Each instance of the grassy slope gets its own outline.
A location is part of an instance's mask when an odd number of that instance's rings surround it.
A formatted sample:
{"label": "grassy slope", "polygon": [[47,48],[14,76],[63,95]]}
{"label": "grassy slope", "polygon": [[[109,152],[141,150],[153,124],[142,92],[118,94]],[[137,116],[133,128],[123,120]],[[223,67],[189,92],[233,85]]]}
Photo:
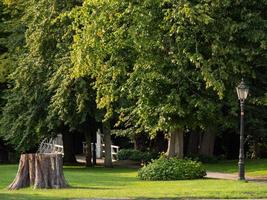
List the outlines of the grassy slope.
{"label": "grassy slope", "polygon": [[[267,184],[252,183],[248,183],[236,181],[216,180],[205,179],[203,180],[179,181],[156,182],[146,181],[141,181],[136,178],[138,172],[134,169],[111,169],[97,168],[87,169],[80,167],[65,167],[64,172],[66,177],[72,187],[68,189],[54,190],[40,190],[24,189],[17,191],[9,191],[4,188],[12,181],[16,173],[16,165],[0,165],[0,199],[3,200],[51,200],[57,200],[62,199],[100,197],[125,197],[140,198],[144,197],[151,198],[159,198],[190,197],[223,198],[267,198]],[[218,164],[208,165],[209,170],[218,169],[221,171],[225,168],[225,172],[234,172],[236,167],[234,166],[231,168],[232,163],[227,161],[225,164]],[[265,160],[265,168],[267,168]]]}

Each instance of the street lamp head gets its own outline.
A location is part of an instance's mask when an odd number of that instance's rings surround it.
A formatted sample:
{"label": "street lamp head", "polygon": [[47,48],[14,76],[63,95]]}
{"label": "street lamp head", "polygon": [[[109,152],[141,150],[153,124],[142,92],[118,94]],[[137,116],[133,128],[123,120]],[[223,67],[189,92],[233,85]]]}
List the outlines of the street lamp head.
{"label": "street lamp head", "polygon": [[237,91],[238,98],[241,102],[245,101],[248,95],[249,89],[247,85],[245,83],[242,77],[242,80],[240,84],[236,87],[236,91]]}

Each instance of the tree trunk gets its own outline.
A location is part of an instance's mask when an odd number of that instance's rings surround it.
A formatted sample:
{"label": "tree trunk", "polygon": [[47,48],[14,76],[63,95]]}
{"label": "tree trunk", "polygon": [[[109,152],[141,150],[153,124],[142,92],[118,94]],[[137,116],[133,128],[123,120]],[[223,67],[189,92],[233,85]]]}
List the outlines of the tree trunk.
{"label": "tree trunk", "polygon": [[194,131],[192,131],[191,133],[190,131],[189,137],[187,149],[187,154],[190,155],[197,155],[199,151],[199,133]]}
{"label": "tree trunk", "polygon": [[86,142],[86,167],[91,167],[96,164],[95,149],[94,145],[93,146],[93,154],[92,152],[92,148],[91,144],[93,143],[93,144],[95,143],[96,137],[96,133],[97,127],[95,118],[91,117],[87,117],[89,118],[81,125],[80,130],[84,133]]}
{"label": "tree trunk", "polygon": [[204,133],[202,138],[201,141],[200,150],[199,154],[202,155],[208,156],[212,157],[213,155],[214,150],[215,136],[216,136],[215,132],[215,128],[211,127],[207,128],[207,129],[206,133]]}
{"label": "tree trunk", "polygon": [[92,167],[92,156],[91,145],[92,139],[91,134],[90,132],[86,132],[85,134],[86,144],[86,167]]}
{"label": "tree trunk", "polygon": [[150,150],[151,148],[153,152],[158,153],[166,152],[168,146],[168,142],[165,137],[165,134],[163,132],[159,132],[151,141]]}
{"label": "tree trunk", "polygon": [[251,157],[249,158],[254,159],[260,158],[260,142],[256,140],[255,142],[255,139],[249,147],[251,152]]}
{"label": "tree trunk", "polygon": [[77,163],[75,156],[74,145],[73,140],[74,142],[73,137],[73,133],[67,132],[62,134],[63,136],[63,140],[64,156],[64,163],[73,164],[73,163]]}
{"label": "tree trunk", "polygon": [[8,161],[8,150],[7,152],[6,148],[4,144],[3,145],[0,139],[0,163],[7,163]]}
{"label": "tree trunk", "polygon": [[96,165],[96,158],[97,160],[96,153],[96,139],[97,135],[96,137],[97,131],[97,123],[95,119],[93,119],[92,122],[93,123],[92,126],[93,127],[92,132],[92,136],[93,150],[92,155],[93,165]]}
{"label": "tree trunk", "polygon": [[20,160],[18,171],[16,176],[13,182],[9,185],[8,189],[12,190],[33,186],[35,190],[37,188],[66,188],[68,185],[64,177],[63,170],[63,162],[61,154],[22,154]]}
{"label": "tree trunk", "polygon": [[183,158],[183,129],[179,128],[170,133],[170,137],[168,139],[168,149],[166,153],[166,154],[168,157],[172,157]]}
{"label": "tree trunk", "polygon": [[146,151],[149,146],[150,139],[148,135],[149,134],[143,133],[139,134],[138,134],[134,136],[134,149],[137,150],[142,151]]}
{"label": "tree trunk", "polygon": [[113,167],[112,163],[112,159],[111,144],[112,144],[111,139],[111,134],[110,127],[108,123],[105,123],[103,127],[104,136],[105,150],[105,158],[104,163],[105,167],[109,168]]}
{"label": "tree trunk", "polygon": [[93,156],[92,154],[93,158],[93,165],[96,165],[96,144],[94,141],[93,146]]}

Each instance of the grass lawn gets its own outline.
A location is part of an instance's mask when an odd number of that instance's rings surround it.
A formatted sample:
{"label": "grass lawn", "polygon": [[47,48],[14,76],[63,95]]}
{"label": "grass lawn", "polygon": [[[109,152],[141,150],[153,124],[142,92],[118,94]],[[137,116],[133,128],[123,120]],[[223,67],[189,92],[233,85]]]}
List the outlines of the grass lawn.
{"label": "grass lawn", "polygon": [[[18,190],[19,191],[9,191],[5,189],[7,186],[13,179],[16,173],[17,167],[16,165],[0,165],[0,200],[52,200],[80,198],[107,197],[113,198],[118,197],[122,198],[127,197],[138,199],[147,198],[163,198],[161,199],[182,197],[189,198],[244,198],[267,198],[267,184],[261,183],[250,183],[226,180],[215,180],[209,179],[182,181],[158,181],[154,182],[150,181],[140,181],[137,177],[137,170],[135,169],[116,168],[112,169],[106,169],[99,167],[88,169],[81,167],[65,167],[64,170],[65,175],[72,188],[55,190],[34,190],[30,188]],[[212,171],[235,172],[236,170],[236,163],[231,161],[222,162],[222,163],[206,165],[208,170]],[[267,175],[267,160],[262,160],[260,161],[252,162],[248,163],[248,167],[249,173],[257,175],[262,174],[265,170],[265,175]]]}

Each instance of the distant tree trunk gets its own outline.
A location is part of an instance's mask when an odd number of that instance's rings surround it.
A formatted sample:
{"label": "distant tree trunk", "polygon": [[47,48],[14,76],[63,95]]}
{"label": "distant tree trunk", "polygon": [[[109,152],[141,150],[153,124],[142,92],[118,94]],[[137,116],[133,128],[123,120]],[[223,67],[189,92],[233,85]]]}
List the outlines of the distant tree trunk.
{"label": "distant tree trunk", "polygon": [[92,155],[93,165],[96,165],[96,158],[97,160],[96,153],[96,141],[97,143],[96,139],[97,135],[96,137],[97,129],[97,123],[95,119],[94,118],[92,122],[93,124],[92,126],[94,127],[92,131],[92,138],[93,148]]}
{"label": "distant tree trunk", "polygon": [[74,142],[73,137],[73,133],[67,132],[65,132],[61,135],[63,135],[63,140],[64,156],[64,163],[73,164],[73,163],[77,163],[75,156],[74,145],[73,140]]}
{"label": "distant tree trunk", "polygon": [[92,165],[92,156],[91,145],[92,139],[91,134],[90,132],[86,132],[85,134],[86,144],[86,167],[91,167]]}
{"label": "distant tree trunk", "polygon": [[113,167],[112,160],[112,156],[111,147],[112,143],[111,138],[111,133],[110,129],[109,122],[106,122],[103,126],[104,137],[105,149],[105,158],[104,163],[105,167],[109,168]]}
{"label": "distant tree trunk", "polygon": [[143,151],[147,150],[148,146],[148,144],[149,138],[147,134],[143,133],[142,134],[138,134],[134,136],[134,149],[137,150]]}
{"label": "distant tree trunk", "polygon": [[206,132],[204,133],[202,138],[201,141],[200,149],[199,153],[200,155],[211,156],[211,157],[213,156],[214,148],[216,133],[215,134],[216,129],[213,127],[208,127]]}
{"label": "distant tree trunk", "polygon": [[151,145],[150,147],[153,151],[154,152],[158,153],[165,152],[166,152],[168,145],[168,143],[165,137],[165,134],[161,132],[159,132],[151,141]]}
{"label": "distant tree trunk", "polygon": [[184,144],[183,139],[183,129],[179,128],[177,128],[177,129],[171,132],[169,137],[168,140],[168,149],[166,153],[166,154],[168,157],[172,157],[183,158],[183,148]]}
{"label": "distant tree trunk", "polygon": [[251,152],[251,157],[249,158],[253,159],[256,159],[261,157],[260,152],[260,143],[261,145],[260,140],[259,142],[256,138],[256,140],[253,140],[249,146],[249,148]]}
{"label": "distant tree trunk", "polygon": [[192,131],[191,133],[190,131],[189,137],[187,149],[187,154],[190,155],[197,155],[199,150],[199,134],[198,132]]}
{"label": "distant tree trunk", "polygon": [[93,146],[93,165],[96,165],[96,144],[94,141]]}
{"label": "distant tree trunk", "polygon": [[63,162],[61,154],[22,154],[20,160],[18,171],[14,181],[10,184],[8,188],[12,190],[18,189],[26,187],[33,186],[34,189],[39,188],[66,188],[68,185],[64,177],[63,170]]}
{"label": "distant tree trunk", "polygon": [[[81,126],[81,128],[83,131],[85,135],[86,143],[86,167],[90,167],[96,164],[95,146],[96,134],[97,126],[96,122],[97,123],[94,117],[88,117],[88,118],[85,123]],[[93,150],[92,147],[92,143],[93,145]]]}
{"label": "distant tree trunk", "polygon": [[7,152],[6,148],[4,144],[3,145],[0,139],[0,163],[4,163],[8,162],[8,150]]}

